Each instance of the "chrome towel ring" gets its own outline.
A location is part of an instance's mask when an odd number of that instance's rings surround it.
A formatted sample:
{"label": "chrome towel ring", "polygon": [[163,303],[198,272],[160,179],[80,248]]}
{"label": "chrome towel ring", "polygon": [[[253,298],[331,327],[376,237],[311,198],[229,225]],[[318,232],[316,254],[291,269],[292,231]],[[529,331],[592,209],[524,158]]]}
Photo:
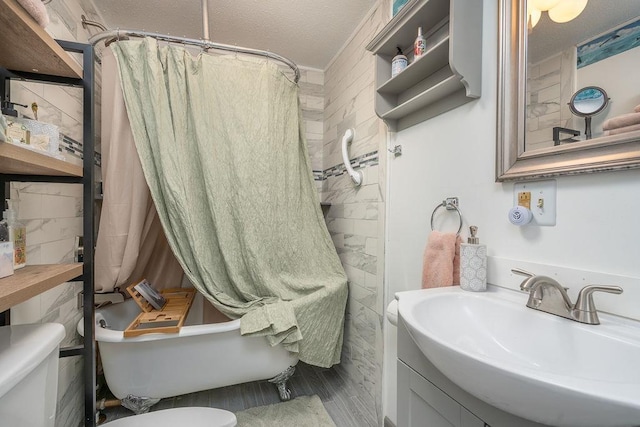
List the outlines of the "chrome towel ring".
{"label": "chrome towel ring", "polygon": [[455,210],[459,216],[459,223],[460,221],[459,227],[456,233],[456,236],[460,234],[463,224],[463,216],[458,206],[458,197],[450,197],[445,200],[440,204],[436,206],[432,213],[431,218],[430,225],[431,223],[431,229],[434,230],[434,218],[436,213],[439,209],[443,207],[449,210]]}

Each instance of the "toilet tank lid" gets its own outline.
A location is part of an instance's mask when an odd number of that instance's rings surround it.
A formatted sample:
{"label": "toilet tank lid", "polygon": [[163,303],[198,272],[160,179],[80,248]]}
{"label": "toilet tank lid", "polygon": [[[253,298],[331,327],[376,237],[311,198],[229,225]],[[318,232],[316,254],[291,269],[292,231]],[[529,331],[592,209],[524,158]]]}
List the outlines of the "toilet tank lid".
{"label": "toilet tank lid", "polygon": [[61,324],[53,323],[46,323],[42,324],[14,325],[0,327],[0,399],[43,361],[51,353],[58,350],[59,346],[65,335],[65,329]]}

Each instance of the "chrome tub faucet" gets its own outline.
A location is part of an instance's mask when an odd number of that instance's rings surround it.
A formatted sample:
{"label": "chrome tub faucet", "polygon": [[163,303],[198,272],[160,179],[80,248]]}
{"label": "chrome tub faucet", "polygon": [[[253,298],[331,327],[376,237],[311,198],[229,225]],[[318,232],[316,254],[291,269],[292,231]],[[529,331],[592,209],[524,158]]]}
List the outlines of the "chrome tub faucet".
{"label": "chrome tub faucet", "polygon": [[618,286],[608,286],[590,285],[586,286],[580,290],[575,304],[572,303],[567,293],[568,288],[564,287],[554,279],[546,276],[539,276],[521,269],[516,268],[511,270],[514,274],[522,275],[527,277],[520,285],[521,290],[529,292],[529,298],[526,306],[530,308],[552,314],[582,323],[596,325],[600,323],[598,317],[596,308],[593,299],[593,293],[598,291],[619,294],[623,292],[622,288]]}

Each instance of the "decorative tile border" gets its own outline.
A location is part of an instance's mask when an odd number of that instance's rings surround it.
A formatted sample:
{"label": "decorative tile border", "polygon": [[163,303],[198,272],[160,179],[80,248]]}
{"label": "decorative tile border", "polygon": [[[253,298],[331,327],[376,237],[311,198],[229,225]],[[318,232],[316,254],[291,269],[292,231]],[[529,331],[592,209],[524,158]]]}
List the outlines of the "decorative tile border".
{"label": "decorative tile border", "polygon": [[[361,169],[367,167],[378,165],[379,162],[378,151],[374,151],[357,157],[351,160],[351,166],[355,169]],[[331,177],[335,177],[340,176],[346,173],[345,165],[341,163],[323,171],[314,170],[313,173],[315,181],[323,181]]]}
{"label": "decorative tile border", "polygon": [[[64,134],[60,133],[60,143],[59,150],[78,158],[83,160],[83,144],[75,140]],[[94,155],[94,162],[96,166],[101,167],[101,154],[97,152]]]}

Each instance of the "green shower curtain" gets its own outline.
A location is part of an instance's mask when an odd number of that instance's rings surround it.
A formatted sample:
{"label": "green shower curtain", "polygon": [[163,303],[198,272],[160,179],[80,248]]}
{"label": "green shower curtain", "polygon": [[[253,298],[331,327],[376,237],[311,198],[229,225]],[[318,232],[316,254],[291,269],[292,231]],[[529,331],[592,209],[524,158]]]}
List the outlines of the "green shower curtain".
{"label": "green shower curtain", "polygon": [[325,225],[319,205],[302,130],[297,87],[271,61],[204,54],[195,57],[182,47],[158,45],[154,39],[116,42],[110,46],[116,56],[126,105],[136,146],[151,193],[170,245],[191,282],[222,312],[233,318],[241,317],[242,335],[266,336],[272,345],[280,344],[299,355],[299,360],[326,368],[340,361],[347,290],[347,279]]}

